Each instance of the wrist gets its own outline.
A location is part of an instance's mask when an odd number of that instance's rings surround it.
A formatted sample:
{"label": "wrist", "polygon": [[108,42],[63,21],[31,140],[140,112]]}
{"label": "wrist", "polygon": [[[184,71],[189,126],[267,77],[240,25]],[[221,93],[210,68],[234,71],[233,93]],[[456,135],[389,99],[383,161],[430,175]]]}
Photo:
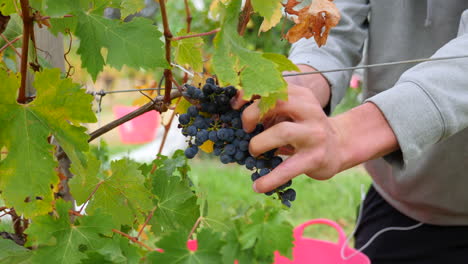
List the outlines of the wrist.
{"label": "wrist", "polygon": [[337,116],[330,118],[330,122],[335,129],[338,137],[338,149],[341,159],[341,165],[340,172],[369,160],[381,157],[398,149],[399,147],[396,137],[384,116],[378,107],[372,103],[366,103]]}
{"label": "wrist", "polygon": [[[294,84],[300,86],[306,87],[312,91],[322,107],[325,108],[329,103],[331,95],[331,91],[330,86],[327,79],[321,74],[310,74],[308,75],[303,75],[287,77],[286,80],[289,84]],[[301,64],[297,65],[302,72],[306,72],[315,71],[313,67],[306,65]]]}

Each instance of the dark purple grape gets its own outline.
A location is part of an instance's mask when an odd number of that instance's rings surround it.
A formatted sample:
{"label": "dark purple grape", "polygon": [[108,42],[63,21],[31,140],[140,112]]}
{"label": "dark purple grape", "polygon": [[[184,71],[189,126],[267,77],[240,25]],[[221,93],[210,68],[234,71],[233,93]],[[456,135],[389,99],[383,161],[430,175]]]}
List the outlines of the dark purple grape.
{"label": "dark purple grape", "polygon": [[250,156],[246,158],[245,164],[247,169],[251,170],[255,168],[256,162],[255,158],[254,158]]}
{"label": "dark purple grape", "polygon": [[198,152],[198,147],[196,146],[191,146],[184,151],[185,156],[189,159],[192,159]]}
{"label": "dark purple grape", "polygon": [[190,136],[194,136],[196,135],[198,130],[197,129],[196,127],[192,125],[193,126],[189,126],[187,129],[187,134]]}
{"label": "dark purple grape", "polygon": [[199,113],[197,107],[193,105],[189,107],[187,111],[187,114],[191,117],[197,117]]}
{"label": "dark purple grape", "polygon": [[293,189],[288,189],[284,191],[281,195],[282,199],[285,199],[291,201],[295,201],[296,197],[296,191]]}
{"label": "dark purple grape", "polygon": [[190,121],[190,117],[189,114],[185,113],[186,114],[181,114],[179,117],[179,123],[183,125],[187,125]]}
{"label": "dark purple grape", "polygon": [[264,168],[260,170],[259,174],[262,176],[266,175],[266,174],[270,173],[270,170],[268,168]]}

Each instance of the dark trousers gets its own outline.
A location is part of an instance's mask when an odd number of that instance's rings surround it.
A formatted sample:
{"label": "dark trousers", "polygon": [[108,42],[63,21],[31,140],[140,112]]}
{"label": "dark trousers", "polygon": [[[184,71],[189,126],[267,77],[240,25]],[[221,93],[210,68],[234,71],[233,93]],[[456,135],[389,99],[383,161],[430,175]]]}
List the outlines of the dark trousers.
{"label": "dark trousers", "polygon": [[[371,264],[468,264],[468,226],[440,226],[425,224],[413,230],[407,231],[391,231],[383,233],[376,239],[363,251],[371,260]],[[402,214],[385,201],[376,191],[373,186],[369,190],[364,202],[361,221],[355,235],[355,248],[359,248],[365,244],[374,234],[384,228],[393,226],[404,227],[415,225],[417,221]]]}

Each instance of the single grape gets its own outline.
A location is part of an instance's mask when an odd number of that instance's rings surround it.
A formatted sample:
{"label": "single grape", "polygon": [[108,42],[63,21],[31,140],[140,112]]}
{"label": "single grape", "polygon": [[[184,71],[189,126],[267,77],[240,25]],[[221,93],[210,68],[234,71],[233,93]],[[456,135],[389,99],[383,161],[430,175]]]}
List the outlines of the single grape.
{"label": "single grape", "polygon": [[252,156],[248,156],[250,157],[247,157],[245,162],[246,168],[250,170],[254,169],[255,165],[256,165],[256,161],[255,158],[252,157]]}
{"label": "single grape", "polygon": [[264,168],[260,170],[259,174],[262,176],[266,175],[266,174],[270,173],[270,169],[266,168]]}
{"label": "single grape", "polygon": [[198,152],[198,147],[196,146],[192,146],[188,148],[184,151],[185,156],[189,159],[191,159],[195,157],[195,156]]}
{"label": "single grape", "polygon": [[196,127],[192,125],[193,126],[189,126],[187,129],[187,134],[190,136],[194,136],[196,135],[198,130],[197,129]]}
{"label": "single grape", "polygon": [[217,132],[218,131],[210,131],[209,134],[209,140],[214,141],[212,142],[216,142],[218,141]]}
{"label": "single grape", "polygon": [[257,179],[261,177],[259,173],[255,172],[253,174],[252,172],[251,179],[252,181],[256,181]]}
{"label": "single grape", "polygon": [[234,156],[234,157],[236,161],[240,161],[245,160],[246,156],[247,156],[245,152],[243,151],[237,151]]}
{"label": "single grape", "polygon": [[268,191],[270,192],[266,192],[265,195],[270,196],[274,194],[276,192],[274,191]]}
{"label": "single grape", "polygon": [[213,84],[207,83],[203,86],[203,88],[202,89],[204,94],[207,96],[212,94],[214,92],[215,88],[214,82]]}
{"label": "single grape", "polygon": [[204,142],[208,140],[208,138],[209,132],[206,130],[200,130],[199,133],[198,131],[196,136],[197,138],[198,139]]}
{"label": "single grape", "polygon": [[189,114],[185,113],[186,114],[181,114],[179,117],[179,123],[183,125],[187,125],[190,121],[190,117]]}
{"label": "single grape", "polygon": [[283,160],[281,157],[277,156],[276,156],[272,158],[271,161],[271,167],[273,168],[275,168],[284,161]]}
{"label": "single grape", "polygon": [[242,127],[242,122],[240,118],[236,118],[232,119],[231,123],[234,128],[241,129]]}
{"label": "single grape", "polygon": [[225,93],[228,97],[232,98],[233,97],[237,94],[237,89],[233,86],[229,86],[225,88]]}
{"label": "single grape", "polygon": [[222,114],[220,117],[220,120],[225,123],[227,123],[231,122],[232,118],[232,116],[228,113],[224,113],[226,114]]}
{"label": "single grape", "polygon": [[208,84],[215,85],[215,81],[214,78],[210,78],[212,77],[208,78],[207,77],[206,82]]}
{"label": "single grape", "polygon": [[222,154],[220,157],[220,159],[223,164],[227,164],[233,161],[232,156],[226,154]]}
{"label": "single grape", "polygon": [[213,152],[215,156],[220,156],[223,150],[222,148],[214,148]]}
{"label": "single grape", "polygon": [[289,189],[285,190],[282,194],[281,197],[290,201],[294,201],[296,198],[296,191],[293,189]]}
{"label": "single grape", "polygon": [[190,117],[194,117],[198,116],[199,112],[196,106],[193,105],[189,107],[187,111],[187,113]]}
{"label": "single grape", "polygon": [[266,168],[266,161],[263,159],[257,159],[256,162],[256,166],[259,170],[260,169]]}
{"label": "single grape", "polygon": [[227,145],[226,145],[224,149],[224,153],[228,155],[234,155],[236,152],[236,148],[233,144],[229,144]]}
{"label": "single grape", "polygon": [[247,151],[249,146],[249,142],[244,140],[239,142],[239,146],[238,146],[241,151]]}
{"label": "single grape", "polygon": [[246,132],[242,129],[237,129],[235,132],[235,136],[239,139],[244,139],[244,138],[246,134]]}
{"label": "single grape", "polygon": [[229,129],[225,128],[221,128],[221,129],[217,131],[217,137],[221,140],[227,140],[229,137]]}

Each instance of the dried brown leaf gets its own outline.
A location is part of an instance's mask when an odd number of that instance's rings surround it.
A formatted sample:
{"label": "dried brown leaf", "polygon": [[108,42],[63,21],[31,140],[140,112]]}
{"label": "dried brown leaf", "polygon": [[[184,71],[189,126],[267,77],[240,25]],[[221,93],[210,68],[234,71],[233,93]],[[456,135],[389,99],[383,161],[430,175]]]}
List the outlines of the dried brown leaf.
{"label": "dried brown leaf", "polygon": [[295,0],[289,0],[285,6],[286,10],[289,14],[297,15],[295,21],[296,25],[289,30],[286,37],[291,44],[302,38],[309,38],[313,36],[316,42],[319,47],[325,44],[331,28],[336,26],[340,19],[340,14],[335,4],[330,0],[313,0],[311,5],[298,11],[293,10],[293,7],[299,3]]}

